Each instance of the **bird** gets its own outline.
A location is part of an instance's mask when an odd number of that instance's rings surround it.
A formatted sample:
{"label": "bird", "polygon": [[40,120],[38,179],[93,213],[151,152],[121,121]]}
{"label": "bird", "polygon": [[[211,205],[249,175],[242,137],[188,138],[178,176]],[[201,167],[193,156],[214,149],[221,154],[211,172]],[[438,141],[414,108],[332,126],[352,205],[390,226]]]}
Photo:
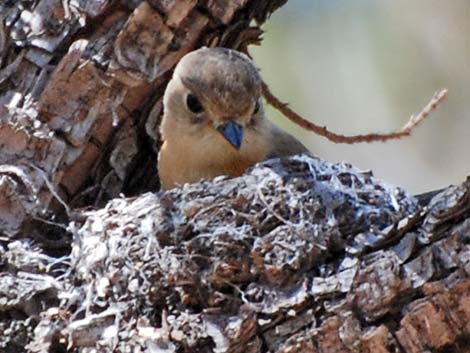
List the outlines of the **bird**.
{"label": "bird", "polygon": [[301,142],[266,118],[262,98],[261,77],[258,69],[247,55],[236,50],[219,47],[210,48],[204,47],[184,55],[176,66],[163,96],[163,116],[160,128],[160,134],[163,142],[158,156],[158,172],[162,189],[167,190],[186,183],[193,183],[223,175],[235,177],[242,175],[247,169],[257,163],[273,158],[278,158],[310,152]]}

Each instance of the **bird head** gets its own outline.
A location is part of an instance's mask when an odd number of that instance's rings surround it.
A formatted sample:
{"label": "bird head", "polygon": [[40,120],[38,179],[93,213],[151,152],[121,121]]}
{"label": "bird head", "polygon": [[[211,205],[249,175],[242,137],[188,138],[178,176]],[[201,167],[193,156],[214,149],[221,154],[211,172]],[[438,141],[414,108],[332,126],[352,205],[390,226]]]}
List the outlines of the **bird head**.
{"label": "bird head", "polygon": [[242,147],[245,128],[251,125],[262,115],[261,97],[261,81],[258,70],[247,56],[234,50],[223,48],[203,48],[192,52],[183,57],[176,67],[172,78],[166,89],[164,97],[164,115],[162,125],[162,134],[164,139],[176,129],[182,129],[191,134],[211,134],[223,139],[238,151]]}

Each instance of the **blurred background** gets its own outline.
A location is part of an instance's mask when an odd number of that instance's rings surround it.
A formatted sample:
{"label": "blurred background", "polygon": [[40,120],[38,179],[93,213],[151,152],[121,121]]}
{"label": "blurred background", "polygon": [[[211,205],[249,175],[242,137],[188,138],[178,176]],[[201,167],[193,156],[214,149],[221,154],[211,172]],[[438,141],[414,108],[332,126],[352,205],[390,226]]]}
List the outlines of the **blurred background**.
{"label": "blurred background", "polygon": [[334,132],[348,135],[375,132],[387,132],[401,128],[413,113],[418,113],[438,89],[449,88],[449,98],[407,138],[381,143],[348,145],[336,144],[294,125],[272,108],[267,109],[269,117],[303,141],[314,154],[329,161],[348,161],[362,169],[372,169],[375,175],[393,184],[402,186],[412,193],[418,193],[462,182],[470,172],[470,0],[393,0],[289,0],[286,5],[276,12],[263,28],[266,32],[262,46],[251,47],[250,51],[272,91],[281,101],[288,102],[295,111],[319,125],[325,125]]}

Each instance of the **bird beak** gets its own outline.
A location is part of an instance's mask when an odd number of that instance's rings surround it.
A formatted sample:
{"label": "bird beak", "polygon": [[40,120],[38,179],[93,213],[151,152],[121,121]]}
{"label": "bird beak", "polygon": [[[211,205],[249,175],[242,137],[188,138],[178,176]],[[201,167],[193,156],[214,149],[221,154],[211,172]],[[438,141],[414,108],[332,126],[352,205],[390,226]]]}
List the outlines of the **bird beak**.
{"label": "bird beak", "polygon": [[243,139],[243,132],[244,134],[243,128],[241,125],[233,121],[230,121],[222,125],[217,126],[217,129],[230,144],[238,150],[241,147]]}

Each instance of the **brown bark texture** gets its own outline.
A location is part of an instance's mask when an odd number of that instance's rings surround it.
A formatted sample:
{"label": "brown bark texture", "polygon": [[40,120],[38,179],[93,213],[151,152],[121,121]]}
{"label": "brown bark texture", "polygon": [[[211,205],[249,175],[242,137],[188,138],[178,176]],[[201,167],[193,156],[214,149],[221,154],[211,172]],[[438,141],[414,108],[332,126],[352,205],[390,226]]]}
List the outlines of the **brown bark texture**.
{"label": "brown bark texture", "polygon": [[174,66],[185,53],[204,45],[243,49],[261,39],[259,25],[286,0],[89,0],[0,1],[0,352],[174,352],[313,353],[368,352],[373,353],[470,352],[470,181],[418,199],[345,163],[332,164],[308,155],[264,162],[238,178],[222,177],[160,193],[155,161],[159,146],[158,127],[162,109],[161,97]]}

